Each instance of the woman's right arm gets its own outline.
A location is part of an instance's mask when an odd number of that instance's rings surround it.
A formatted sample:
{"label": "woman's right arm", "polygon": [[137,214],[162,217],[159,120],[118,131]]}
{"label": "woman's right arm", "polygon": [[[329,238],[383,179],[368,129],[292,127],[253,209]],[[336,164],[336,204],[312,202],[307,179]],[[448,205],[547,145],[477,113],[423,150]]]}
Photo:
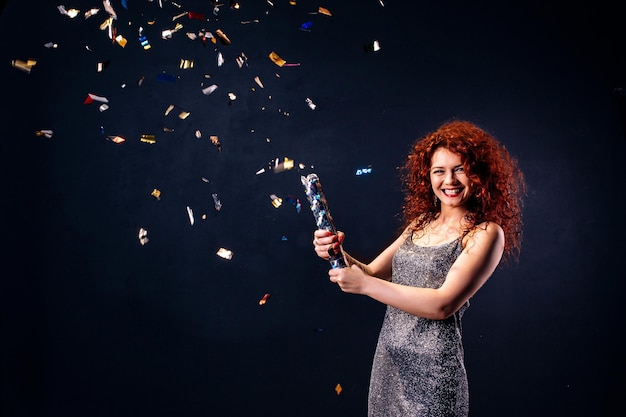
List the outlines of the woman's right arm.
{"label": "woman's right arm", "polygon": [[[410,234],[409,230],[405,230],[401,235],[384,250],[373,260],[369,263],[362,262],[354,258],[344,251],[343,253],[348,265],[356,265],[367,274],[387,281],[391,281],[392,265],[393,256],[398,249]],[[314,238],[313,243],[317,254],[320,258],[328,260],[329,256],[328,251],[331,247],[334,250],[342,250],[341,245],[345,236],[343,232],[338,231],[336,235],[326,230],[319,229],[314,232]]]}

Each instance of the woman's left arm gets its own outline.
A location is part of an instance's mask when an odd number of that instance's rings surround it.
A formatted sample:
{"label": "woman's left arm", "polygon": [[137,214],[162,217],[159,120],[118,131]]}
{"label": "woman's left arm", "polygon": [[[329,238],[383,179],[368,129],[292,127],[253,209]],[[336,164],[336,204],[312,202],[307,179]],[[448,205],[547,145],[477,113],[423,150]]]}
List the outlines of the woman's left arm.
{"label": "woman's left arm", "polygon": [[361,270],[356,267],[335,269],[329,271],[330,279],[338,284],[343,291],[366,295],[380,302],[397,308],[417,316],[433,319],[445,319],[453,314],[482,287],[495,270],[501,259],[504,249],[504,233],[501,227],[494,223],[485,223],[476,227],[465,239],[464,249],[450,269],[442,286],[436,289],[426,288],[418,288],[381,280],[367,275]]}

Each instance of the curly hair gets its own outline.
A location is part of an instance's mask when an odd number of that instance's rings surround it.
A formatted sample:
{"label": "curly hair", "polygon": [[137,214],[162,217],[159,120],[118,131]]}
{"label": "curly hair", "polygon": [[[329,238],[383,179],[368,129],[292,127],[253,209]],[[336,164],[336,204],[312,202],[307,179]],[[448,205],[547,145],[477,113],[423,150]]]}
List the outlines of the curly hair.
{"label": "curly hair", "polygon": [[434,131],[427,134],[412,145],[410,152],[404,165],[400,167],[402,184],[405,190],[405,196],[402,214],[404,225],[412,230],[420,230],[437,218],[441,210],[432,190],[429,173],[434,152],[439,148],[445,148],[460,156],[474,192],[467,203],[468,212],[464,218],[468,225],[465,234],[475,226],[484,222],[494,222],[502,227],[505,237],[504,258],[517,260],[521,249],[522,227],[522,198],[526,193],[526,185],[523,174],[519,168],[516,160],[512,157],[504,146],[491,135],[471,122],[465,121],[451,121],[444,124]]}

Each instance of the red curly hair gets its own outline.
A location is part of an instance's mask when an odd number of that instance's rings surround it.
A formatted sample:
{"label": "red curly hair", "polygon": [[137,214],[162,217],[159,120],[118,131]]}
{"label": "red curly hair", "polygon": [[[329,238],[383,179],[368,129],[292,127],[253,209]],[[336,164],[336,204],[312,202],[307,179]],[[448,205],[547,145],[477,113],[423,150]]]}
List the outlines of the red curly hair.
{"label": "red curly hair", "polygon": [[505,237],[504,257],[517,259],[521,248],[522,226],[522,197],[527,193],[524,177],[516,161],[502,144],[481,128],[468,121],[452,121],[443,124],[436,130],[425,135],[412,146],[406,162],[401,168],[401,178],[406,193],[402,210],[404,225],[412,230],[421,230],[440,214],[440,206],[435,198],[431,185],[429,173],[434,152],[439,148],[445,148],[460,156],[474,192],[467,204],[468,212],[465,219],[468,225],[465,234],[475,226],[484,222],[494,222],[502,227]]}

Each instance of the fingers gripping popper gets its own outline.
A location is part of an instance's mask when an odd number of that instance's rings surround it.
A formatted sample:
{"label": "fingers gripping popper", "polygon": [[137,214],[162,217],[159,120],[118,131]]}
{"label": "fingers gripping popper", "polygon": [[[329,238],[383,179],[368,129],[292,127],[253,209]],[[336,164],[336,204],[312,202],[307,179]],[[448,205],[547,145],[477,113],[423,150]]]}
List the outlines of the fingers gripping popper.
{"label": "fingers gripping popper", "polygon": [[[336,230],[333,221],[319,177],[314,172],[305,177],[301,175],[301,181],[304,187],[305,193],[310,204],[310,207],[316,222],[318,229],[327,230],[336,235]],[[348,265],[345,259],[343,249],[340,247],[338,252],[330,254],[329,261],[332,268],[343,268]]]}

